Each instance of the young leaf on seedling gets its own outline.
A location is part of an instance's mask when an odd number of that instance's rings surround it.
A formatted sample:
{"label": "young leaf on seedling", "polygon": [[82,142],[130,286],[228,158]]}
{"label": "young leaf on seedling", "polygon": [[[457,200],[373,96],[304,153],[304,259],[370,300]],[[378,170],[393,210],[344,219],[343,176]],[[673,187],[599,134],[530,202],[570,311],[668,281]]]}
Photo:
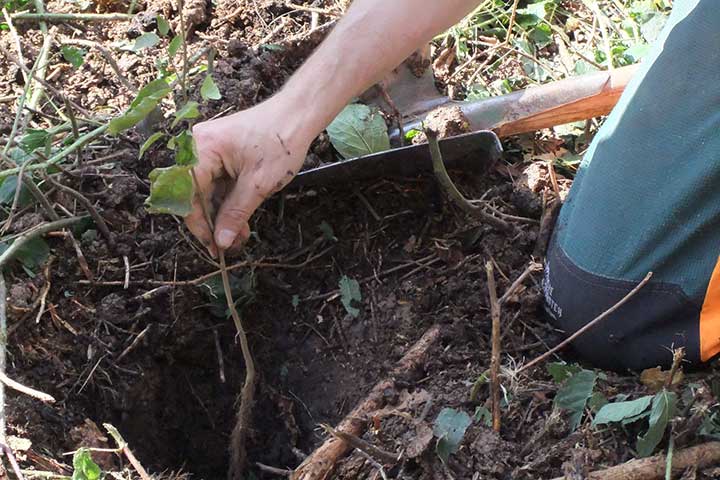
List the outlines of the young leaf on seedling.
{"label": "young leaf on seedling", "polygon": [[205,78],[201,87],[200,93],[203,100],[218,100],[222,98],[222,96],[211,74],[209,72]]}
{"label": "young leaf on seedling", "polygon": [[667,425],[676,412],[677,400],[677,395],[664,389],[653,397],[652,407],[649,419],[649,428],[645,435],[638,438],[637,445],[637,452],[640,457],[646,457],[651,455],[664,436]]}
{"label": "young leaf on seedling", "polygon": [[473,417],[476,422],[479,422],[488,427],[491,427],[492,423],[492,415],[491,411],[487,408],[483,406],[477,406]]}
{"label": "young leaf on seedling", "polygon": [[194,119],[200,116],[200,113],[198,109],[198,103],[194,101],[190,101],[179,109],[175,114],[175,119],[172,123],[171,127],[173,128],[181,121],[190,119]]}
{"label": "young leaf on seedling", "polygon": [[183,41],[182,37],[183,36],[177,35],[170,41],[168,48],[168,53],[170,57],[171,58],[175,57],[178,51],[182,45],[182,41]]}
{"label": "young leaf on seedling", "polygon": [[569,377],[558,391],[555,398],[554,403],[557,407],[570,411],[570,426],[573,431],[579,426],[587,401],[591,397],[597,376],[596,372],[589,370],[581,370]]}
{"label": "young leaf on seedling", "polygon": [[121,116],[110,121],[109,125],[108,132],[113,135],[133,127],[144,119],[157,107],[159,103],[171,90],[170,86],[165,79],[159,79],[151,82],[140,90],[138,94],[128,110]]}
{"label": "young leaf on seedling", "polygon": [[185,130],[175,137],[174,138],[173,148],[177,149],[175,159],[177,165],[186,166],[193,166],[197,164],[198,160],[195,144],[191,133],[189,130]]}
{"label": "young leaf on seedling", "polygon": [[362,301],[362,297],[358,281],[343,275],[339,282],[339,286],[341,293],[341,301],[345,309],[351,316],[356,317],[360,314],[360,310],[352,305],[352,301],[360,302]]}
{"label": "young leaf on seedling", "polygon": [[175,165],[175,166],[164,168],[157,168],[151,171],[149,175],[149,179],[151,183],[151,189],[150,196],[146,199],[145,203],[150,213],[159,213],[170,214],[184,217],[188,215],[192,208],[192,200],[194,192],[194,187],[192,177],[190,173],[191,166],[187,166]]}
{"label": "young leaf on seedling", "polygon": [[167,35],[169,33],[170,29],[170,25],[167,19],[162,15],[158,15],[156,19],[157,21],[157,25],[158,31],[163,37]]}
{"label": "young leaf on seedling", "polygon": [[390,147],[386,124],[382,116],[376,111],[371,110],[368,106],[360,104],[350,104],[343,109],[327,128],[330,141],[343,158],[350,158],[369,154],[389,149]]}
{"label": "young leaf on seedling", "polygon": [[438,439],[436,450],[438,456],[445,464],[450,455],[456,453],[462,441],[466,431],[472,422],[471,418],[466,412],[449,408],[443,408],[434,423],[433,432]]}
{"label": "young leaf on seedling", "polygon": [[75,453],[73,457],[73,466],[74,470],[71,479],[74,480],[98,480],[101,478],[102,472],[99,466],[95,464],[88,449],[84,448],[80,448]]}
{"label": "young leaf on seedling", "polygon": [[27,153],[31,153],[37,149],[44,147],[48,139],[49,135],[48,131],[43,129],[35,129],[29,128],[25,131],[25,135],[20,139],[20,147]]}
{"label": "young leaf on seedling", "polygon": [[[22,266],[31,271],[44,264],[49,257],[50,249],[45,240],[39,237],[35,237],[25,242],[14,254],[13,259],[18,260],[22,265]],[[9,245],[5,243],[0,243],[0,254],[4,253],[9,247]]]}
{"label": "young leaf on seedling", "polygon": [[85,50],[65,45],[61,48],[61,52],[63,56],[63,58],[76,68],[80,67],[84,62]]}
{"label": "young leaf on seedling", "polygon": [[138,159],[142,158],[144,154],[152,145],[166,135],[162,132],[155,132],[145,141],[141,147],[139,152]]}
{"label": "young leaf on seedling", "polygon": [[154,47],[156,45],[160,42],[160,37],[153,32],[147,32],[138,37],[135,41],[133,45],[130,50],[134,52],[138,52],[148,48]]}

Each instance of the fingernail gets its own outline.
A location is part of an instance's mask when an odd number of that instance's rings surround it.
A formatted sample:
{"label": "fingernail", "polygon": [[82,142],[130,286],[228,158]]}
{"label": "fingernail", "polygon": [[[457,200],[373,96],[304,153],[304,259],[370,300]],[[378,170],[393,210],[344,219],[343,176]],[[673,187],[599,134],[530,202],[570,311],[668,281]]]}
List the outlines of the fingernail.
{"label": "fingernail", "polygon": [[219,231],[217,241],[218,247],[222,249],[226,249],[230,247],[233,243],[237,235],[234,231],[226,229]]}

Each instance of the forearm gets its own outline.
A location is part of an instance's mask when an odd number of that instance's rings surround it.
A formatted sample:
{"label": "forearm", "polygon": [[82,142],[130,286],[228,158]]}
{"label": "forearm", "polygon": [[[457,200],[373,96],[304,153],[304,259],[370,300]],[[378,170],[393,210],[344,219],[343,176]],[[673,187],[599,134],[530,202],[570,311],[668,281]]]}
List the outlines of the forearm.
{"label": "forearm", "polygon": [[304,133],[312,137],[320,133],[348,102],[378,81],[387,73],[398,65],[414,51],[438,33],[457,22],[477,4],[477,0],[355,0],[346,14],[328,37],[308,60],[291,78],[278,96],[278,101],[294,104],[292,110],[298,112]]}

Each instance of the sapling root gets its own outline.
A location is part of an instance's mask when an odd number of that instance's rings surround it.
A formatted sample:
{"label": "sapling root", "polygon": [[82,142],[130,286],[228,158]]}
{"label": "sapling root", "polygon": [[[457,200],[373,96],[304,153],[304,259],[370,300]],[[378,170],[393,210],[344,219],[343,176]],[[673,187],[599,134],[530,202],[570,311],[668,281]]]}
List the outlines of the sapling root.
{"label": "sapling root", "polygon": [[[215,246],[218,256],[220,267],[220,272],[227,304],[236,328],[246,369],[246,374],[240,397],[240,402],[236,417],[236,422],[232,432],[229,446],[230,462],[228,473],[228,480],[241,480],[247,461],[247,455],[245,446],[249,429],[251,424],[255,390],[256,372],[254,360],[249,345],[246,332],[232,296],[229,275],[224,252]],[[207,206],[194,170],[191,170],[192,177],[205,219],[214,238],[214,225]]]}

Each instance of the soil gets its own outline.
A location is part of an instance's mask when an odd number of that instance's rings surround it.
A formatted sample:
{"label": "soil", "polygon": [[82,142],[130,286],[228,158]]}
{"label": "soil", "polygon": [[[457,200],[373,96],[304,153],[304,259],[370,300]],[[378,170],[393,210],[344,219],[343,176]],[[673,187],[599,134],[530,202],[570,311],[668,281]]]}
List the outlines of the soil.
{"label": "soil", "polygon": [[[470,389],[490,363],[490,324],[485,262],[494,262],[500,295],[532,260],[545,200],[553,195],[546,167],[532,169],[530,190],[520,175],[527,165],[515,146],[507,147],[510,153],[492,174],[480,178],[453,173],[467,198],[483,198],[504,213],[528,218],[503,234],[446,204],[431,178],[382,179],[332,188],[287,192],[269,199],[252,219],[254,235],[240,259],[264,265],[233,270],[242,291],[242,313],[260,372],[248,454],[254,478],[273,478],[254,463],[293,469],[326,438],[318,423],[336,424],[388,373],[411,344],[433,325],[441,325],[441,339],[419,370],[406,373],[387,394],[385,412],[371,421],[364,439],[391,452],[407,451],[408,460],[390,473],[396,478],[527,479],[560,477],[567,468],[594,469],[632,459],[635,430],[593,430],[587,422],[571,433],[566,415],[552,408],[557,387],[542,367],[518,378],[505,375],[508,402],[499,435],[478,420],[467,431],[459,451],[445,464],[438,459],[430,429],[441,408],[456,408],[471,414],[487,404],[487,387],[480,387],[478,399],[470,400]],[[85,149],[84,167],[64,176],[65,183],[90,197],[111,228],[114,246],[87,225],[77,231],[77,239],[94,278],[88,282],[69,237],[49,238],[53,263],[33,277],[18,267],[7,274],[9,327],[8,376],[54,396],[58,402],[49,405],[10,391],[6,413],[9,435],[32,443],[16,451],[22,467],[68,474],[71,461],[64,453],[82,446],[113,447],[101,424],[116,425],[142,464],[153,473],[184,471],[199,479],[223,479],[228,467],[227,447],[245,370],[233,326],[210,286],[181,284],[216,270],[198,244],[176,218],[149,215],[142,204],[148,193],[147,175],[153,168],[171,165],[174,160],[159,145],[137,160],[144,133],[135,130],[124,136],[103,138],[103,148]],[[321,14],[320,28],[310,33],[311,14],[271,0],[218,2],[186,1],[185,9],[192,25],[191,54],[211,43],[218,49],[214,75],[224,99],[201,107],[204,119],[253,105],[273,94],[321,40],[334,16]],[[54,47],[51,83],[95,116],[112,116],[126,107],[134,96],[93,48],[80,68],[67,65]],[[504,361],[508,368],[539,355],[561,338],[541,312],[540,274],[535,274],[503,306]],[[138,1],[145,21],[61,24],[50,27],[56,36],[79,37],[106,45],[129,40],[150,29],[158,12],[172,19],[174,9],[168,0]],[[114,50],[119,67],[136,88],[155,78],[156,57]],[[340,461],[335,478],[379,478],[376,467],[356,451]],[[608,396],[646,392],[636,378],[607,373],[598,388]],[[4,56],[0,58],[0,97],[22,93],[21,72]],[[362,298],[355,317],[344,308],[338,284],[343,276],[359,281]],[[18,24],[27,65],[35,56],[42,38],[32,24]],[[326,138],[319,138],[310,150],[308,167],[334,159]],[[34,211],[22,210],[9,232],[18,232],[39,221]],[[96,454],[95,459],[105,469],[118,469],[124,461],[113,454]],[[9,134],[8,105],[0,103],[0,136]],[[51,0],[46,10],[61,13],[76,8],[69,2]],[[48,283],[47,310],[36,320],[37,306]],[[104,2],[100,11],[125,11],[124,2]],[[72,198],[55,194],[54,200],[72,212],[75,206]],[[3,32],[0,45],[13,52],[12,38]],[[691,379],[709,393],[710,377]],[[315,2],[312,7],[334,9],[337,2]],[[37,115],[31,125],[46,127],[45,118]],[[698,442],[693,433],[683,443]],[[561,178],[563,190],[571,182]],[[562,357],[572,362],[572,351]]]}

